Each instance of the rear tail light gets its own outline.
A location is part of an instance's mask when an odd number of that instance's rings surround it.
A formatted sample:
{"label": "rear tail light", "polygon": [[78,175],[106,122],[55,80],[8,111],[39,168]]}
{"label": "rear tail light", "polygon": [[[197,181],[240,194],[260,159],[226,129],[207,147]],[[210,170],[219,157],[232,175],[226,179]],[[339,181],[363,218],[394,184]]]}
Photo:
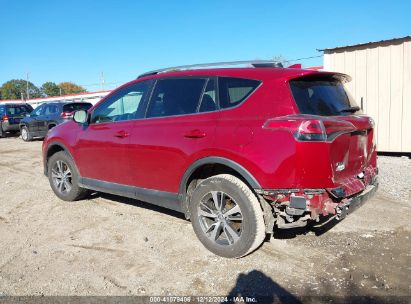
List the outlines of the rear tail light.
{"label": "rear tail light", "polygon": [[9,121],[9,117],[7,115],[3,115],[2,120],[3,121]]}
{"label": "rear tail light", "polygon": [[327,141],[331,141],[341,134],[352,132],[356,130],[355,126],[350,122],[331,118],[314,118],[295,115],[282,117],[268,120],[263,126],[264,129],[287,131],[293,134],[296,140],[301,141],[318,141],[322,142]]}
{"label": "rear tail light", "polygon": [[72,117],[72,112],[62,112],[60,116],[62,117],[60,118],[68,118]]}
{"label": "rear tail light", "polygon": [[325,128],[323,122],[319,120],[305,120],[307,121],[302,121],[299,126],[297,132],[294,133],[295,138],[300,141],[325,141],[327,140],[327,136]]}

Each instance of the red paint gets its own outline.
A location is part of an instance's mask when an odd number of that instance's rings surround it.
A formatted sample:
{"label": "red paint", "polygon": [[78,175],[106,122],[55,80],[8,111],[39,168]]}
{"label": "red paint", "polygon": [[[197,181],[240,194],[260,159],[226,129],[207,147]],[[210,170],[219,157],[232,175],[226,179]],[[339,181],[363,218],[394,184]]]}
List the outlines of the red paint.
{"label": "red paint", "polygon": [[[295,69],[269,68],[241,68],[239,69],[211,69],[167,72],[141,78],[128,83],[120,88],[145,80],[175,76],[226,76],[255,79],[262,81],[262,85],[240,106],[230,109],[212,112],[170,117],[153,118],[85,126],[70,121],[52,129],[43,143],[43,153],[46,153],[48,146],[55,141],[63,143],[72,155],[82,176],[117,183],[152,189],[177,193],[183,176],[190,165],[197,160],[209,156],[223,157],[238,163],[251,173],[263,189],[304,189],[309,188],[332,189],[340,187],[344,188],[348,196],[362,191],[376,175],[376,151],[373,139],[373,127],[368,116],[305,117],[300,115],[288,85],[288,80],[305,75],[334,73]],[[326,193],[312,200],[311,209],[318,213],[327,213],[332,203],[331,197]],[[296,139],[296,133],[307,134],[322,134],[322,129],[326,137],[337,132],[342,132],[332,141],[300,141]],[[115,92],[114,91],[88,111],[91,112]],[[339,162],[344,162],[345,169],[341,171],[335,170]],[[365,175],[363,180],[356,178],[362,171]]]}

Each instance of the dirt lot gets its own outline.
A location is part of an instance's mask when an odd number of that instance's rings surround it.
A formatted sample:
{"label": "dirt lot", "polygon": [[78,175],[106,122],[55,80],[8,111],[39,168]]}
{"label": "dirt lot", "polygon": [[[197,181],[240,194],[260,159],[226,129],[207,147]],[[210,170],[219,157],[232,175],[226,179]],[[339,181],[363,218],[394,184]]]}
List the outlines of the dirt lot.
{"label": "dirt lot", "polygon": [[[254,253],[242,259],[226,259],[215,256],[206,250],[196,238],[190,223],[178,214],[140,202],[102,194],[87,200],[71,203],[60,201],[53,193],[42,171],[41,156],[41,141],[26,143],[19,138],[7,138],[0,141],[0,295],[226,295],[230,294],[255,295],[273,295],[281,298],[306,295],[328,295],[347,296],[358,295],[377,296],[396,295],[411,296],[411,202],[410,198],[411,164],[410,159],[382,157],[380,163],[382,185],[377,196],[340,223],[328,230],[305,229],[278,234]],[[402,195],[395,197],[386,191],[398,188]]]}

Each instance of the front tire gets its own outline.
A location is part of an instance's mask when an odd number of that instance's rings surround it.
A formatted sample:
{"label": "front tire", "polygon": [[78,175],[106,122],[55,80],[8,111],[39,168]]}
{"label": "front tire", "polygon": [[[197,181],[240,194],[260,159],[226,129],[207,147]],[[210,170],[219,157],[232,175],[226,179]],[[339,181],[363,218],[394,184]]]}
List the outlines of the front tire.
{"label": "front tire", "polygon": [[246,184],[236,177],[228,174],[221,174],[203,180],[195,189],[192,195],[190,206],[191,222],[196,235],[205,247],[216,255],[229,258],[238,258],[247,255],[261,245],[265,237],[265,226],[261,207],[257,198],[251,190]]}
{"label": "front tire", "polygon": [[23,141],[26,141],[27,142],[32,140],[33,138],[28,129],[26,126],[23,126],[21,129],[21,134]]}
{"label": "front tire", "polygon": [[60,151],[51,156],[48,162],[48,176],[50,185],[54,193],[61,199],[65,201],[75,201],[84,198],[88,194],[88,190],[83,188],[79,187],[78,183],[79,181],[79,175],[76,167],[73,160],[71,158],[66,152]]}

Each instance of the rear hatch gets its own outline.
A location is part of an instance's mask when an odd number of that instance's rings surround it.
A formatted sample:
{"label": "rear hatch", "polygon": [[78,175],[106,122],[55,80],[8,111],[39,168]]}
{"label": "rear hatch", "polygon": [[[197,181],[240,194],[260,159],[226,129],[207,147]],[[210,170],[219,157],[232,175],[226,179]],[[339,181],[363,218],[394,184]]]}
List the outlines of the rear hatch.
{"label": "rear hatch", "polygon": [[8,119],[9,124],[11,125],[15,124],[19,124],[21,119],[23,119],[26,115],[26,114],[31,112],[32,111],[32,107],[28,105],[22,104],[11,104],[6,106],[6,115]]}
{"label": "rear hatch", "polygon": [[339,189],[332,193],[338,197],[344,197],[352,195],[363,190],[375,174],[376,166],[375,162],[374,127],[374,121],[369,117],[362,114],[361,110],[344,87],[344,83],[349,78],[341,74],[319,73],[312,75],[306,76],[289,81],[290,87],[301,116],[307,123],[301,125],[299,129],[299,140],[308,141],[326,141],[328,149],[333,184]]}

